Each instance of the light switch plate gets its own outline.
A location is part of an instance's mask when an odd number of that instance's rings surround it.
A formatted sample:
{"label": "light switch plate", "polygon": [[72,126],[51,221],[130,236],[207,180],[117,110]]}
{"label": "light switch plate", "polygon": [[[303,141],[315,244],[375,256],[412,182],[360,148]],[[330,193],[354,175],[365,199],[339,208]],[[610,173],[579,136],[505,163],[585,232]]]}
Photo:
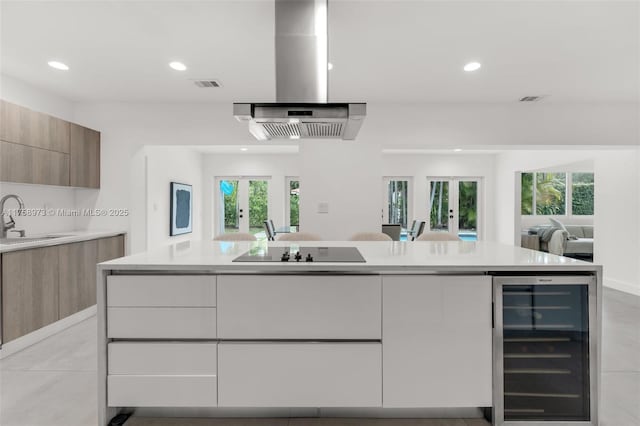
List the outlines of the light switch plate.
{"label": "light switch plate", "polygon": [[325,202],[321,202],[319,203],[318,204],[318,213],[326,214],[329,213],[329,203]]}

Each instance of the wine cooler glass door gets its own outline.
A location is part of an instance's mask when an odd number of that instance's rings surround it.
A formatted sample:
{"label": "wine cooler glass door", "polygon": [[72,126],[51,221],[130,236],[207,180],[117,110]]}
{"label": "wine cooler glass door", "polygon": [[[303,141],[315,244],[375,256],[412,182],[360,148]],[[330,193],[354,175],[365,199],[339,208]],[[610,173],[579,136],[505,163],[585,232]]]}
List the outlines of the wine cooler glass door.
{"label": "wine cooler glass door", "polygon": [[516,277],[495,279],[496,333],[496,369],[499,373],[494,385],[501,388],[500,396],[496,394],[495,407],[501,410],[493,415],[507,424],[511,422],[576,422],[580,424],[591,424],[594,411],[592,393],[592,369],[593,363],[591,347],[591,317],[596,312],[590,312],[590,306],[595,298],[595,286],[590,276],[578,277]]}

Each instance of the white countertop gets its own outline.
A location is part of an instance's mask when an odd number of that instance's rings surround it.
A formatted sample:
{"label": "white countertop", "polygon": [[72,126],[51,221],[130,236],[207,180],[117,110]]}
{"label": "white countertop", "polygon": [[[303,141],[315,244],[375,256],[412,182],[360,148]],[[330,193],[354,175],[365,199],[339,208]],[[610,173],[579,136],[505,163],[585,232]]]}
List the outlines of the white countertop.
{"label": "white countertop", "polygon": [[[105,238],[113,236],[125,234],[125,231],[68,231],[70,232],[50,233],[42,235],[27,236],[26,238],[45,238],[37,241],[30,241],[11,244],[0,244],[0,253],[4,253],[21,250],[52,246],[84,241],[101,238]],[[51,236],[60,236],[57,238],[46,238]]]}
{"label": "white countertop", "polygon": [[117,259],[100,264],[103,269],[114,270],[143,270],[223,272],[247,273],[264,272],[312,272],[316,271],[367,272],[395,272],[460,271],[587,271],[598,272],[602,267],[590,263],[537,251],[491,242],[373,242],[331,241],[294,243],[290,242],[268,242],[269,246],[313,246],[320,247],[343,246],[356,246],[366,259],[366,263],[280,262],[231,262],[254,246],[265,245],[267,242],[228,242],[208,241],[194,242],[186,241],[154,250]]}

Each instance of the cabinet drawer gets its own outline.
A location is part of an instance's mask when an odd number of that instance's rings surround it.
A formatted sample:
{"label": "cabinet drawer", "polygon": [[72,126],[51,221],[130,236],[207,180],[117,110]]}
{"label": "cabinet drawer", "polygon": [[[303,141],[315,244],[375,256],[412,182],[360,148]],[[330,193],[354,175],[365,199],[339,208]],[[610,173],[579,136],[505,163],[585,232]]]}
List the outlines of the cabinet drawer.
{"label": "cabinet drawer", "polygon": [[113,275],[107,277],[107,306],[120,307],[216,307],[216,277],[211,275],[193,275],[189,276],[171,275]]}
{"label": "cabinet drawer", "polygon": [[109,375],[107,381],[108,406],[115,407],[217,407],[217,383],[216,376],[146,376],[124,375]]}
{"label": "cabinet drawer", "polygon": [[380,407],[382,402],[382,387],[381,344],[377,343],[219,343],[219,405],[229,407]]}
{"label": "cabinet drawer", "polygon": [[217,345],[213,343],[191,342],[180,343],[174,342],[113,342],[108,345],[108,374],[114,375],[216,375],[217,367]]}
{"label": "cabinet drawer", "polygon": [[112,307],[107,309],[107,332],[109,338],[181,338],[185,339],[194,338],[211,339],[216,337],[216,308],[126,308]]}
{"label": "cabinet drawer", "polygon": [[347,276],[343,275],[301,276],[291,275],[281,276],[230,275],[218,277],[218,312],[219,332],[220,338],[239,339],[381,339],[381,278],[377,276]]}

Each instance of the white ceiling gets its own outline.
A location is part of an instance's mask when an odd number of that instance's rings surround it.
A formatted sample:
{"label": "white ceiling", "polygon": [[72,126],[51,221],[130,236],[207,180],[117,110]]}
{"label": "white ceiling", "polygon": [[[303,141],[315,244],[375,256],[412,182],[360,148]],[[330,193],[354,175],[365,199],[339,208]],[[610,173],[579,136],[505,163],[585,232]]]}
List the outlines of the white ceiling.
{"label": "white ceiling", "polygon": [[[525,95],[550,95],[544,102],[638,102],[640,95],[640,4],[635,1],[493,1],[329,1],[330,60],[335,66],[330,75],[330,100],[381,102],[487,102],[510,103]],[[273,101],[275,96],[273,1],[5,1],[1,1],[0,62],[2,72],[76,101],[222,102],[241,101]],[[189,79],[218,78],[224,86],[220,89],[198,89]],[[465,74],[460,68],[471,59],[484,64],[480,72]],[[52,59],[62,60],[72,68],[67,72],[55,71],[45,64]],[[190,68],[182,74],[166,66],[172,60],[181,60]]]}

